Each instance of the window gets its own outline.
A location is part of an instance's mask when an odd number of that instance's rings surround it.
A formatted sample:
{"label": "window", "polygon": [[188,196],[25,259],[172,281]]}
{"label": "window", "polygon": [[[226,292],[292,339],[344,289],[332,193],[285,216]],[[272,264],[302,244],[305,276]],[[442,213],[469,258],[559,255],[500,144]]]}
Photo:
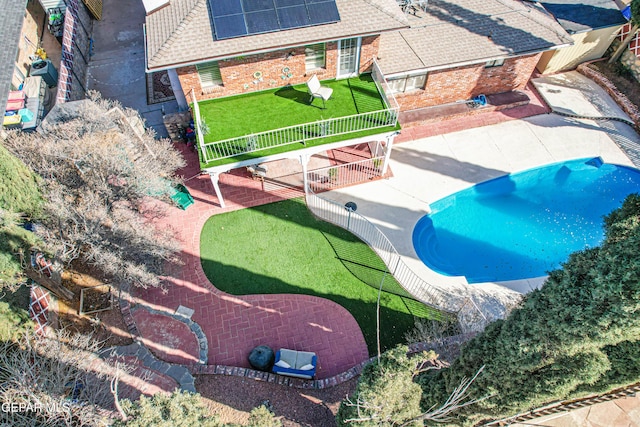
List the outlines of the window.
{"label": "window", "polygon": [[305,47],[305,71],[309,71],[325,67],[326,47],[327,46],[323,43],[319,44],[311,45]]}
{"label": "window", "polygon": [[496,67],[501,66],[504,64],[504,59],[494,59],[496,60],[491,60],[486,62],[485,67],[486,68]]}
{"label": "window", "polygon": [[219,68],[218,62],[210,62],[208,63],[196,65],[201,84],[202,89],[220,86],[223,84]]}
{"label": "window", "polygon": [[392,93],[400,93],[407,92],[420,89],[424,89],[426,83],[427,75],[422,73],[421,75],[407,76],[388,80],[389,88]]}

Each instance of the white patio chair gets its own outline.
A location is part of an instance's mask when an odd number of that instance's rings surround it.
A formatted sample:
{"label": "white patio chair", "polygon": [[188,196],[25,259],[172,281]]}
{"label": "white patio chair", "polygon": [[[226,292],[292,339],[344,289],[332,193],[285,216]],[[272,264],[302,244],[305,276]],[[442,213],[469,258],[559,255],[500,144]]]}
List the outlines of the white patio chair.
{"label": "white patio chair", "polygon": [[308,91],[310,95],[310,103],[312,103],[314,98],[321,98],[323,102],[323,110],[326,106],[325,102],[332,96],[333,89],[321,85],[316,74],[307,82]]}

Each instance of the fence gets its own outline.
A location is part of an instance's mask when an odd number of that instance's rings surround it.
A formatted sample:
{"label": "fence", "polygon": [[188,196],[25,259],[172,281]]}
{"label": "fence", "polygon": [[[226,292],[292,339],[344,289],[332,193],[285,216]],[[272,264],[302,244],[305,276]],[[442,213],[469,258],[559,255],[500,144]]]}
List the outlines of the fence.
{"label": "fence", "polygon": [[[637,33],[634,37],[630,42],[628,48],[636,57],[640,58],[640,33]],[[621,41],[628,35],[632,28],[632,24],[628,23],[628,24],[623,25],[617,38]]]}
{"label": "fence", "polygon": [[304,145],[306,141],[316,139],[397,125],[398,110],[379,110],[371,112],[317,121],[312,123],[306,123],[219,141],[207,143],[201,143],[203,159],[205,163],[256,151],[298,143]]}
{"label": "fence", "polygon": [[372,77],[383,99],[387,108],[391,110],[399,111],[399,105],[387,81],[378,64],[376,59],[374,57],[372,68]]}
{"label": "fence", "polygon": [[313,193],[317,193],[327,191],[333,189],[364,182],[382,175],[382,169],[384,162],[384,156],[381,156],[345,164],[332,166],[313,170],[308,173],[308,183],[309,187]]}
{"label": "fence", "polygon": [[[605,394],[577,399],[553,403],[536,409],[507,418],[487,422],[479,425],[486,427],[493,427],[506,426],[518,423],[521,424],[529,424],[526,422],[538,418],[555,414],[562,414],[570,411],[613,400],[636,395],[640,390],[640,383],[636,383],[610,392]],[[533,425],[543,425],[541,424],[530,424]]]}
{"label": "fence", "polygon": [[56,96],[56,104],[86,98],[88,70],[90,58],[92,26],[93,22],[86,6],[79,0],[66,0],[67,9],[65,13],[62,40],[62,54],[59,72],[58,85]]}
{"label": "fence", "polygon": [[464,332],[482,329],[486,323],[486,318],[472,300],[466,297],[449,293],[431,285],[414,273],[407,265],[387,237],[374,225],[361,215],[333,201],[320,197],[309,190],[306,197],[307,205],[313,214],[326,221],[346,229],[367,243],[380,257],[388,268],[389,272],[407,292],[426,305],[448,313],[457,315],[460,324]]}
{"label": "fence", "polygon": [[49,307],[51,299],[50,293],[46,289],[36,285],[32,285],[30,289],[30,294],[29,315],[35,324],[36,333],[44,335],[46,332],[46,327],[50,324],[49,319]]}

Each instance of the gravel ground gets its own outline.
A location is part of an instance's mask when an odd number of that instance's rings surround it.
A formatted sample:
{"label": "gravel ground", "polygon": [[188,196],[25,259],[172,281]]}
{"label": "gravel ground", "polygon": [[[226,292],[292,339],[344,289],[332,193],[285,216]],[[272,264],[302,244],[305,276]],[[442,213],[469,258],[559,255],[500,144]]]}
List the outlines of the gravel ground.
{"label": "gravel ground", "polygon": [[197,376],[195,386],[212,410],[219,415],[223,422],[246,423],[250,410],[268,401],[271,406],[271,410],[281,419],[285,427],[294,427],[303,426],[324,427],[335,426],[335,416],[341,400],[355,389],[357,379],[353,379],[338,386],[323,390],[304,390],[238,377],[211,375]]}

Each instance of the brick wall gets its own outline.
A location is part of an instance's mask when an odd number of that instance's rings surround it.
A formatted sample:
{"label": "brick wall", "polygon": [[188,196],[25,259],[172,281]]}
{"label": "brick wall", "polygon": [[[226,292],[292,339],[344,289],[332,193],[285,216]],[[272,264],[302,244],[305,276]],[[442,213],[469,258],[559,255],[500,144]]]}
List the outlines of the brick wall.
{"label": "brick wall", "polygon": [[[191,90],[194,89],[198,100],[210,99],[284,86],[305,83],[313,74],[317,74],[320,80],[331,79],[336,77],[338,53],[338,42],[328,42],[326,46],[325,67],[305,73],[305,59],[304,46],[286,49],[255,55],[241,56],[233,59],[218,61],[223,85],[213,88],[202,89],[195,65],[176,69],[177,73],[188,102],[191,102]],[[377,53],[379,44],[379,36],[363,37],[361,46],[360,65],[360,72],[370,71],[372,59]],[[253,74],[258,71],[262,73],[262,80],[257,80]],[[283,71],[285,67],[289,69],[287,73]]]}
{"label": "brick wall", "polygon": [[523,89],[527,83],[541,54],[534,54],[505,60],[502,66],[487,68],[483,64],[479,64],[430,72],[427,77],[425,89],[395,95],[402,111],[406,111],[425,107],[445,104],[469,99],[480,94],[488,95]]}

